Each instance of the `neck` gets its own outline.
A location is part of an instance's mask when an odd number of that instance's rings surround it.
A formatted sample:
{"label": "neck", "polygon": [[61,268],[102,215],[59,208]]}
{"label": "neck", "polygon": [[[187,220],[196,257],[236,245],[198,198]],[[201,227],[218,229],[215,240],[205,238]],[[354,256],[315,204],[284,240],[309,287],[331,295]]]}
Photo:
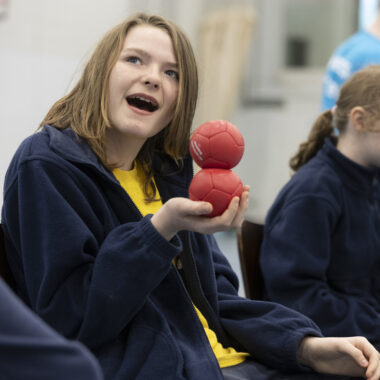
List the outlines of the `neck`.
{"label": "neck", "polygon": [[350,136],[349,134],[345,135],[346,134],[339,136],[338,142],[336,147],[338,151],[348,158],[360,165],[367,167],[368,164],[363,153],[363,149],[361,147],[360,141],[360,136]]}
{"label": "neck", "polygon": [[133,164],[139,152],[145,141],[146,140],[140,139],[136,139],[130,136],[124,135],[119,133],[112,129],[107,130],[106,148],[107,160],[109,164],[115,165],[120,169],[127,171],[133,169]]}
{"label": "neck", "polygon": [[368,29],[367,31],[371,34],[380,39],[380,10],[376,19],[373,23]]}

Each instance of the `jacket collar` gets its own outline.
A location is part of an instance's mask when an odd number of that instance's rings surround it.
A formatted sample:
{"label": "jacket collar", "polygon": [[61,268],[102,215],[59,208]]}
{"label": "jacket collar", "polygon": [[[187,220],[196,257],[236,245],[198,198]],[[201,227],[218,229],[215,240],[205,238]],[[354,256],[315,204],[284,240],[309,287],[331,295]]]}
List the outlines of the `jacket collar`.
{"label": "jacket collar", "polygon": [[[84,165],[92,168],[106,176],[113,182],[119,184],[113,174],[105,168],[100,160],[85,140],[75,134],[71,128],[59,129],[49,125],[43,126],[49,137],[49,144],[50,148],[66,160],[79,165]],[[160,192],[167,192],[159,187],[163,180],[170,183],[179,190],[179,196],[187,196],[187,190],[193,175],[192,164],[192,160],[190,154],[186,156],[182,167],[179,167],[175,161],[165,154],[154,154],[153,165],[156,173],[155,178]]]}
{"label": "jacket collar", "polygon": [[45,125],[44,129],[49,136],[49,145],[51,149],[67,160],[74,162],[93,165],[97,167],[102,166],[100,161],[84,139],[76,135],[71,128],[59,129],[49,125]]}
{"label": "jacket collar", "polygon": [[375,168],[367,168],[353,161],[338,151],[333,142],[330,138],[326,138],[321,153],[329,158],[329,162],[336,170],[339,176],[345,184],[358,191],[363,192],[363,191],[368,192],[377,184],[380,170]]}

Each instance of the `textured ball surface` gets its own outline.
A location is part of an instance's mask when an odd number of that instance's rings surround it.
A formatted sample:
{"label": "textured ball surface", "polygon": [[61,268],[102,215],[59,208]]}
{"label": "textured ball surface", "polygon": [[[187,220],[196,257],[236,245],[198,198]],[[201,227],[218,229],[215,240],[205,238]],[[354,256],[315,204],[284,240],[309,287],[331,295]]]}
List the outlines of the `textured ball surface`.
{"label": "textured ball surface", "polygon": [[238,128],[229,122],[224,120],[217,120],[207,122],[198,127],[191,137],[190,146],[190,152],[195,162],[202,168],[217,168],[230,169],[237,165],[242,157],[244,152],[244,140]]}
{"label": "textured ball surface", "polygon": [[234,196],[241,196],[243,188],[242,183],[237,174],[230,170],[215,168],[207,168],[199,171],[194,177],[190,185],[189,190],[190,199],[197,201],[203,201],[210,202],[213,206],[213,210],[210,214],[206,215],[210,217],[221,215],[225,210]]}

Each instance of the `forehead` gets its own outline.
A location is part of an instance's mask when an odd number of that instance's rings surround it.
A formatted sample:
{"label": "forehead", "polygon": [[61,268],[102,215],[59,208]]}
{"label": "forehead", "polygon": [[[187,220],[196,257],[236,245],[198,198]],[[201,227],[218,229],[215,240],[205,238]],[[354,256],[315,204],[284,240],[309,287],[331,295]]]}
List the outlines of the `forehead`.
{"label": "forehead", "polygon": [[145,52],[159,56],[163,61],[175,63],[176,61],[173,44],[170,36],[165,30],[151,25],[138,25],[129,30],[124,42],[122,51],[132,49],[147,51]]}

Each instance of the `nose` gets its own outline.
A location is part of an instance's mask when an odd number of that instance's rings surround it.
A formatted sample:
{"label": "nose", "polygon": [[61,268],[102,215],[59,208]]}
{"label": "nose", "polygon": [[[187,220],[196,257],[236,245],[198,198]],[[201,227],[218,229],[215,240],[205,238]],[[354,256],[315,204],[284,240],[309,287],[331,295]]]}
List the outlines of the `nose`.
{"label": "nose", "polygon": [[161,80],[161,76],[159,70],[156,68],[152,67],[148,70],[147,70],[143,78],[143,82],[145,86],[152,88],[157,89],[160,87]]}
{"label": "nose", "polygon": [[158,89],[159,88],[159,84],[154,82],[151,80],[147,80],[143,83],[148,87],[152,87],[156,89]]}

